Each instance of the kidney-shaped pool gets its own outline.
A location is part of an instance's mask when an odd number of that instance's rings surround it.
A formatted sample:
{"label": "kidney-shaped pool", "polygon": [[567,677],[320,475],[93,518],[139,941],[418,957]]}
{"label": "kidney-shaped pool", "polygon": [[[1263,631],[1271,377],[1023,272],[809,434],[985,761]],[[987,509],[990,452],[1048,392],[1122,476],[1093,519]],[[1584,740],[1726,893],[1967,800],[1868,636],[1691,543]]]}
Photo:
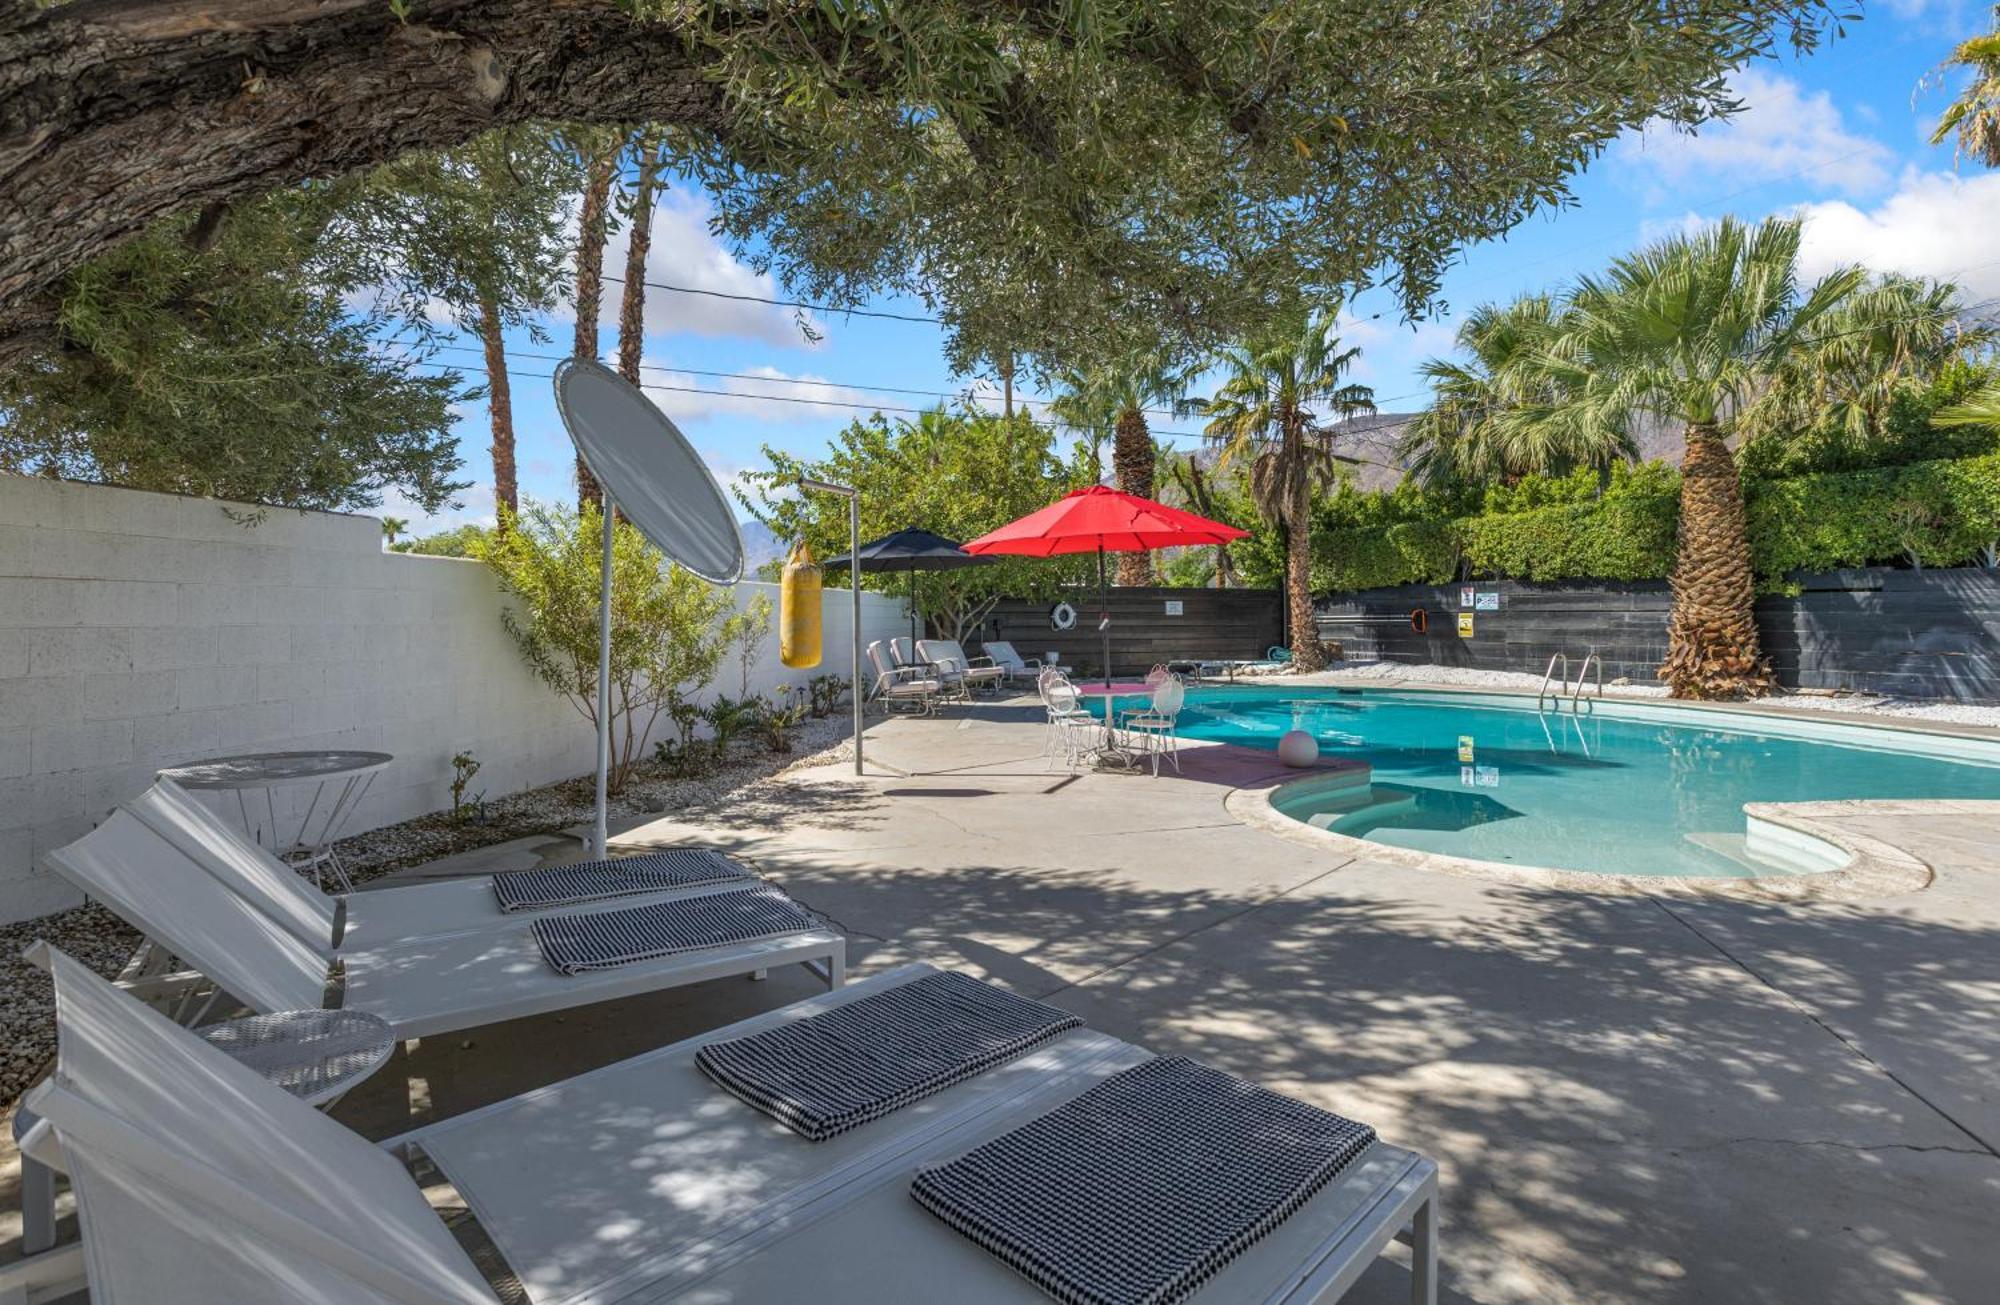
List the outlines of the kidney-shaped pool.
{"label": "kidney-shaped pool", "polygon": [[1182,736],[1271,749],[1290,728],[1311,732],[1324,755],[1358,758],[1372,767],[1372,782],[1340,786],[1304,783],[1279,791],[1273,803],[1284,815],[1340,834],[1433,853],[1516,865],[1631,875],[1752,878],[1826,867],[1773,856],[1746,840],[1745,803],[1871,798],[2000,799],[2000,742],[1616,700],[1539,711],[1529,699],[1459,693],[1257,687],[1192,692],[1181,719]]}

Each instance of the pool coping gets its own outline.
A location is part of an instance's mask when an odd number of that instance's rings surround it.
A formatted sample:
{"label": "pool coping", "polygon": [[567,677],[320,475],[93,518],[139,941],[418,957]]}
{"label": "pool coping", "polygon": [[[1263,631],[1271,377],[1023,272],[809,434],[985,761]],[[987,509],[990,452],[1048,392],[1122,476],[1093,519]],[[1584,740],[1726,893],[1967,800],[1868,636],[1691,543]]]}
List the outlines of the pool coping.
{"label": "pool coping", "polygon": [[1327,770],[1316,767],[1233,789],[1224,798],[1224,808],[1240,822],[1289,841],[1352,857],[1503,884],[1603,895],[1749,900],[1773,902],[1848,901],[1895,896],[1926,889],[1936,877],[1930,864],[1886,840],[1831,822],[1841,816],[1955,814],[1991,815],[2000,826],[2000,801],[1957,800],[1853,799],[1790,803],[1747,803],[1743,808],[1750,822],[1763,822],[1823,843],[1846,860],[1837,869],[1745,879],[1612,874],[1494,862],[1381,844],[1310,825],[1279,812],[1273,798],[1295,783],[1323,778]]}

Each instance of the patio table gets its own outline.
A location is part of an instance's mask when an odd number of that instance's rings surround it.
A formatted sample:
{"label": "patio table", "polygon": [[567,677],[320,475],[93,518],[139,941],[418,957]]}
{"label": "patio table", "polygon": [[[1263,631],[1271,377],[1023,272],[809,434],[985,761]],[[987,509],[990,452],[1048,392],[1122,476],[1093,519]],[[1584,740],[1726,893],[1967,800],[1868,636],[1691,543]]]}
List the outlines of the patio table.
{"label": "patio table", "polygon": [[[376,775],[394,760],[390,753],[354,750],[314,750],[233,755],[164,769],[159,774],[188,790],[234,792],[245,833],[302,872],[310,872],[322,888],[330,877],[337,892],[352,892],[353,884],[332,847],[342,827],[366,794]],[[312,799],[288,842],[279,835],[275,793],[278,788],[316,784]],[[263,789],[265,824],[257,826],[248,792]]]}
{"label": "patio table", "polygon": [[1102,699],[1104,719],[1103,742],[1091,752],[1096,761],[1122,766],[1128,769],[1135,768],[1139,763],[1139,755],[1118,745],[1115,729],[1114,703],[1116,698],[1149,695],[1155,686],[1143,681],[1110,681],[1093,683],[1079,683],[1074,686],[1082,699]]}

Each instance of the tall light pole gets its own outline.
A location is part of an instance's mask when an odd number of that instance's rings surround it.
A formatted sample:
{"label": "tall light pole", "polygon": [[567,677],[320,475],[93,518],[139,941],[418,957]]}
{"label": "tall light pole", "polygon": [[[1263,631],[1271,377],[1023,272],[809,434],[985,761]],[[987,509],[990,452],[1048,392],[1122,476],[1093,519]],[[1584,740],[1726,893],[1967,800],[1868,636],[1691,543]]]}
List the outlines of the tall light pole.
{"label": "tall light pole", "polygon": [[858,491],[852,487],[810,478],[801,478],[798,485],[802,491],[830,494],[844,497],[848,500],[850,532],[850,548],[849,552],[851,609],[851,694],[853,702],[854,770],[857,777],[863,774],[863,747],[864,703],[861,673],[862,656],[860,539]]}

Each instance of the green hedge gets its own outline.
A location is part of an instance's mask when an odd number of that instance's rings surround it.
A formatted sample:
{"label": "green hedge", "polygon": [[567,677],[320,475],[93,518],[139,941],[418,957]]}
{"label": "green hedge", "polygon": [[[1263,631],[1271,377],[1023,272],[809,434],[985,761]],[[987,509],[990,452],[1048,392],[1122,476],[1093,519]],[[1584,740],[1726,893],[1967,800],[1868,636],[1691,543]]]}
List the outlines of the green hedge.
{"label": "green hedge", "polygon": [[[1448,583],[1463,576],[1541,581],[1572,579],[1640,580],[1665,578],[1674,561],[1677,483],[1664,469],[1650,468],[1619,476],[1601,498],[1518,510],[1363,527],[1315,528],[1313,541],[1315,589],[1341,592],[1414,583]],[[1762,589],[1782,592],[1796,572],[1917,560],[1927,567],[1974,563],[2000,539],[2000,454],[1846,473],[1814,475],[1746,484],[1751,549]],[[1351,505],[1338,510],[1351,519]]]}

